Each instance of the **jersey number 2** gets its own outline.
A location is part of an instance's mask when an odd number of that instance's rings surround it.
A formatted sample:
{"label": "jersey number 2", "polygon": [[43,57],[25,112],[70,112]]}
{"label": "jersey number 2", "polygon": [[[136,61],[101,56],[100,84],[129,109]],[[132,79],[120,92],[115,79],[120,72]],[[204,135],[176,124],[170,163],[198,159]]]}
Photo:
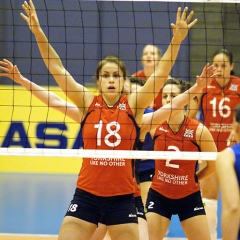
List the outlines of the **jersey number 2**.
{"label": "jersey number 2", "polygon": [[[179,168],[179,165],[177,164],[172,164],[169,162],[173,159],[167,159],[166,162],[166,166],[168,167],[175,168]],[[177,151],[179,152],[180,150],[175,146],[168,146],[168,150],[172,150]]]}

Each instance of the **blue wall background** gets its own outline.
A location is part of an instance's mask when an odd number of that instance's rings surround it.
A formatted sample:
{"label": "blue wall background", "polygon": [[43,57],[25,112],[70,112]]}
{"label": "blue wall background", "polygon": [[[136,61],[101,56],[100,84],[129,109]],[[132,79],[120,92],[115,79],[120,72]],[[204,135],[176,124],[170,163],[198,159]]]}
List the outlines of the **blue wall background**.
{"label": "blue wall background", "polygon": [[[109,1],[97,1],[59,0],[35,0],[34,3],[37,10],[40,22],[43,29],[53,46],[60,56],[69,72],[73,75],[78,82],[83,83],[90,83],[94,82],[93,77],[98,61],[107,55],[115,55],[121,58],[125,62],[130,74],[142,68],[140,61],[143,47],[147,44],[155,44],[165,51],[172,37],[172,33],[170,24],[176,21],[176,12],[178,7],[185,7],[186,3],[168,2],[142,2],[120,1],[115,2]],[[42,85],[53,85],[56,83],[49,74],[42,60],[35,42],[35,39],[24,20],[20,16],[22,0],[10,0],[8,1],[0,1],[1,16],[0,21],[1,38],[0,45],[0,58],[6,58],[12,60],[19,68],[23,75]],[[187,38],[183,43],[178,57],[178,61],[174,67],[171,75],[189,79],[189,39]],[[10,84],[10,80],[1,80],[2,83]],[[186,4],[191,10],[191,2]]]}
{"label": "blue wall background", "polygon": [[[182,44],[177,61],[173,68],[171,75],[175,77],[180,77],[195,82],[195,76],[200,74],[204,65],[211,61],[211,57],[215,50],[223,47],[233,52],[235,65],[235,75],[240,76],[240,50],[239,46],[240,30],[240,3],[235,3],[191,2],[155,1],[95,1],[65,0],[34,0],[35,5],[38,11],[40,22],[52,45],[56,49],[68,70],[75,77],[78,82],[89,84],[94,82],[93,78],[97,61],[110,54],[120,57],[126,64],[130,74],[142,68],[140,60],[143,47],[147,44],[155,44],[165,51],[171,39],[171,32],[170,23],[175,22],[177,8],[188,6],[190,10],[194,10],[195,16],[199,21],[191,30],[189,35]],[[8,58],[18,65],[22,73],[35,82],[42,85],[55,85],[55,81],[51,77],[43,63],[33,36],[24,20],[20,17],[21,7],[23,0],[1,0],[0,5],[0,58]],[[1,84],[11,84],[9,80],[1,78]]]}

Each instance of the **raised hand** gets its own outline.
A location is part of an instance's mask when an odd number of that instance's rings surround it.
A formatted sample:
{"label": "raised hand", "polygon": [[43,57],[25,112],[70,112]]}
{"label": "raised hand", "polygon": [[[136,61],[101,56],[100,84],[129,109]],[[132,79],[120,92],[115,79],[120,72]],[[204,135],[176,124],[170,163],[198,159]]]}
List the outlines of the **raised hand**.
{"label": "raised hand", "polygon": [[4,72],[0,72],[0,76],[3,77],[7,77],[11,79],[15,82],[20,84],[22,79],[23,79],[23,77],[19,71],[16,65],[14,65],[9,61],[6,59],[2,60],[4,61],[0,61],[0,70]]}
{"label": "raised hand", "polygon": [[35,7],[32,1],[33,0],[30,0],[29,3],[26,1],[25,0],[23,5],[22,3],[22,7],[26,14],[25,16],[23,13],[20,14],[22,18],[26,21],[31,31],[34,33],[38,30],[40,29],[40,25],[36,11]]}
{"label": "raised hand", "polygon": [[227,146],[229,147],[234,145],[237,144],[237,143],[234,130],[232,130],[229,135],[228,139],[226,140],[227,142]]}
{"label": "raised hand", "polygon": [[190,28],[195,25],[198,20],[196,18],[194,21],[190,22],[194,13],[192,10],[188,16],[187,15],[188,8],[186,6],[184,9],[181,15],[181,9],[179,6],[177,13],[176,20],[176,24],[171,24],[173,32],[173,34],[174,38],[180,41],[184,40],[187,35]]}
{"label": "raised hand", "polygon": [[197,76],[196,82],[199,87],[203,88],[208,86],[212,80],[212,78],[216,76],[217,74],[218,73],[213,74],[214,69],[214,65],[211,65],[207,64],[203,69],[203,70],[200,76]]}

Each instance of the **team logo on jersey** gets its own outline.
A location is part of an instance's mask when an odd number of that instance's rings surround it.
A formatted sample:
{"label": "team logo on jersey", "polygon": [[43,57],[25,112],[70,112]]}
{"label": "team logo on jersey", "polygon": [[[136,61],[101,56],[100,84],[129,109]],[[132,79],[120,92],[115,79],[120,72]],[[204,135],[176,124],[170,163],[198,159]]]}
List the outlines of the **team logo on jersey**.
{"label": "team logo on jersey", "polygon": [[231,86],[228,88],[233,91],[238,91],[238,85],[236,84],[232,84],[231,82]]}
{"label": "team logo on jersey", "polygon": [[183,136],[185,136],[183,137],[193,138],[193,135],[194,131],[195,130],[191,129],[186,128]]}
{"label": "team logo on jersey", "polygon": [[100,107],[101,107],[101,104],[97,103],[95,103],[95,106]]}
{"label": "team logo on jersey", "polygon": [[126,103],[118,103],[120,104],[116,107],[121,110],[126,110]]}
{"label": "team logo on jersey", "polygon": [[159,128],[160,131],[168,132],[170,132],[162,127]]}

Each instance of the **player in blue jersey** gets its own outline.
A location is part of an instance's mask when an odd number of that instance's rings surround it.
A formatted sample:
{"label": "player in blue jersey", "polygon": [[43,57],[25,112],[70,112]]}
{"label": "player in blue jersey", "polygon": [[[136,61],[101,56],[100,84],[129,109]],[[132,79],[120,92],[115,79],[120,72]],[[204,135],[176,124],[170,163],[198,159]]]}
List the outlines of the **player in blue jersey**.
{"label": "player in blue jersey", "polygon": [[219,154],[216,161],[216,170],[219,181],[222,201],[221,227],[222,231],[222,240],[233,240],[240,239],[240,203],[240,104],[238,104],[235,109],[233,124],[233,129],[235,137],[237,144],[231,147],[227,148],[221,152]]}

